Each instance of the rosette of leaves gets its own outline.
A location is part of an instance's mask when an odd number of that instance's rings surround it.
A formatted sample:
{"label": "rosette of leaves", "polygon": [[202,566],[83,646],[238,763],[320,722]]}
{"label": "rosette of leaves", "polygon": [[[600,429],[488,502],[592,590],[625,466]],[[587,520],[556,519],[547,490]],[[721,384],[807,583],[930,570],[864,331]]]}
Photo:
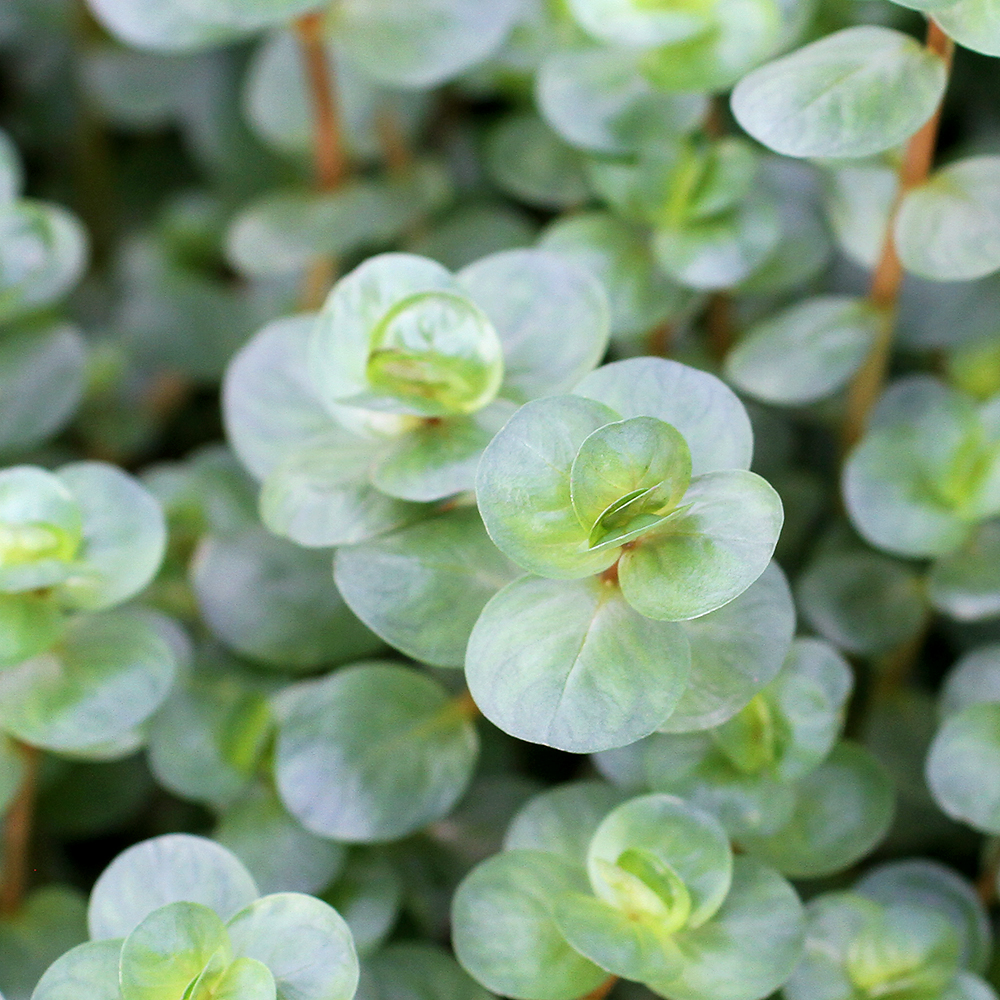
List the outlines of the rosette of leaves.
{"label": "rosette of leaves", "polygon": [[771,0],[744,2],[721,0],[653,7],[638,0],[571,0],[570,10],[581,27],[594,38],[609,44],[638,52],[641,71],[658,88],[678,91],[723,90],[754,66],[771,56],[783,39],[787,22],[792,20],[797,5],[781,6]]}
{"label": "rosette of leaves", "polygon": [[787,1000],[872,1000],[879,996],[920,997],[929,1000],[994,1000],[996,993],[978,974],[984,971],[989,955],[989,927],[983,908],[971,886],[939,864],[915,860],[886,864],[869,873],[852,891],[826,893],[813,899],[806,907],[807,928],[803,959],[782,991]]}
{"label": "rosette of leaves", "polygon": [[458,959],[473,976],[494,992],[523,1000],[569,1000],[592,991],[611,975],[643,983],[659,995],[676,1000],[723,997],[746,1000],[768,996],[786,980],[801,957],[804,924],[802,908],[794,890],[780,875],[750,857],[734,856],[727,837],[717,819],[674,796],[655,794],[632,799],[611,810],[595,828],[583,855],[573,843],[561,844],[557,838],[542,838],[538,846],[510,848],[478,865],[461,884],[452,903],[453,938]]}
{"label": "rosette of leaves", "polygon": [[596,755],[596,766],[619,787],[674,793],[716,816],[740,848],[792,878],[812,878],[839,872],[871,851],[884,838],[895,811],[892,782],[872,754],[857,745],[838,740],[853,679],[847,664],[829,645],[815,639],[797,639],[780,673],[739,712],[722,724],[701,732],[656,734],[627,747]]}
{"label": "rosette of leaves", "polygon": [[[521,738],[579,752],[591,752],[629,743],[667,724],[687,687],[699,685],[698,629],[704,622],[711,642],[712,616],[745,593],[767,568],[783,521],[780,498],[762,478],[747,470],[753,445],[749,421],[738,399],[716,377],[663,359],[636,359],[608,365],[585,378],[573,394],[553,396],[526,404],[509,421],[483,454],[476,493],[485,527],[500,551],[529,573],[502,588],[485,607],[472,632],[466,655],[466,678],[479,707],[497,726]],[[750,691],[743,700],[723,708],[722,718],[734,713],[756,692]],[[723,634],[730,622],[717,622]]]}
{"label": "rosette of leaves", "polygon": [[158,615],[136,609],[110,611],[142,590],[157,571],[164,553],[166,534],[163,515],[156,501],[135,479],[113,466],[98,462],[77,462],[53,472],[31,466],[19,466],[0,471],[0,689],[0,726],[26,743],[58,751],[101,754],[104,748],[136,746],[138,728],[166,698],[177,670],[179,650],[176,627]]}
{"label": "rosette of leaves", "polygon": [[600,285],[587,271],[547,252],[505,251],[483,259],[454,275],[430,259],[404,254],[386,254],[371,258],[336,284],[319,316],[278,321],[262,331],[237,355],[227,374],[223,401],[229,438],[242,461],[263,483],[260,514],[270,530],[304,545],[320,547],[361,542],[427,515],[427,505],[472,489],[479,455],[519,403],[543,395],[568,390],[600,361],[608,341],[607,303]]}
{"label": "rosette of leaves", "polygon": [[588,163],[590,181],[600,197],[624,218],[651,228],[650,246],[658,269],[677,284],[698,291],[724,290],[743,282],[765,267],[777,250],[782,236],[782,222],[773,192],[761,180],[762,157],[744,138],[711,138],[705,129],[687,130],[642,145],[637,156],[595,159]]}
{"label": "rosette of leaves", "polygon": [[830,753],[842,727],[845,705],[854,683],[848,664],[831,648],[818,640],[796,639],[791,652],[778,675],[739,712],[723,724],[703,732],[684,734],[656,734],[645,741],[645,768],[653,789],[679,795],[717,816],[733,839],[739,840],[743,835],[773,832],[789,821],[793,810],[796,784],[823,762]]}
{"label": "rosette of leaves", "polygon": [[872,544],[900,556],[947,558],[945,576],[955,583],[960,576],[976,576],[976,532],[982,523],[1000,514],[1000,395],[981,403],[929,376],[912,376],[895,382],[881,399],[873,415],[869,431],[849,457],[843,472],[843,494],[854,527]]}
{"label": "rosette of leaves", "polygon": [[318,898],[298,893],[276,893],[261,897],[249,873],[232,853],[210,840],[176,833],[137,844],[117,857],[98,880],[91,895],[88,917],[91,940],[67,952],[46,971],[33,994],[33,1000],[62,1000],[83,995],[101,1000],[271,1000],[294,997],[304,1000],[352,1000],[360,971],[350,930],[336,911]]}
{"label": "rosette of leaves", "polygon": [[926,764],[927,781],[934,799],[945,813],[980,830],[995,834],[1000,833],[1000,797],[997,793],[996,775],[1000,773],[1000,645],[986,645],[970,651],[958,661],[945,682],[939,701],[942,722],[932,742]]}

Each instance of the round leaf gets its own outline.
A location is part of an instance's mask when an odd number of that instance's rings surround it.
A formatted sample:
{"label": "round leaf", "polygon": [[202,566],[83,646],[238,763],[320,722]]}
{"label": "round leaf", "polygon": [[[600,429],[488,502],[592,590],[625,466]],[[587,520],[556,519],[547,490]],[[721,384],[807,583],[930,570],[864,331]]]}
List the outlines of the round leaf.
{"label": "round leaf", "polygon": [[512,582],[488,602],[471,635],[466,658],[466,675],[471,694],[484,715],[502,730],[522,739],[578,753],[594,752],[630,743],[652,732],[670,715],[687,683],[691,655],[681,627],[673,623],[657,622],[635,613],[615,586],[600,580],[553,581],[527,576]]}
{"label": "round leaf", "polygon": [[211,632],[229,647],[250,658],[285,669],[303,671],[324,664],[343,662],[377,651],[381,643],[346,607],[330,578],[330,552],[309,551],[260,531],[249,531],[229,538],[207,536],[198,547],[191,567],[192,581],[202,615]]}
{"label": "round leaf", "polygon": [[931,117],[944,91],[947,73],[942,59],[909,36],[885,27],[866,25],[838,31],[749,73],[737,86],[732,95],[732,108],[738,122],[748,133],[773,150],[790,156],[860,158],[887,150],[907,140]]}
{"label": "round leaf", "polygon": [[609,334],[608,304],[602,288],[586,268],[545,250],[515,249],[493,254],[461,270],[456,279],[494,324],[503,346],[505,374],[501,395],[520,404],[533,398],[567,392],[602,359],[607,347]]}
{"label": "round leaf", "polygon": [[660,620],[675,621],[695,618],[718,609],[744,592],[762,573],[770,561],[784,517],[779,496],[759,475],[741,471],[708,473],[693,480],[677,512],[632,549],[623,553],[619,566],[622,593],[629,604],[643,615]]}
{"label": "round leaf", "polygon": [[521,1000],[577,1000],[606,980],[606,972],[573,950],[557,928],[553,911],[560,896],[569,891],[583,892],[588,888],[583,870],[546,851],[516,850],[496,855],[476,867],[459,886],[452,901],[453,942],[458,961],[477,980],[495,993]]}
{"label": "round leaf", "polygon": [[339,548],[333,565],[336,584],[353,611],[382,638],[414,659],[434,665],[452,667],[463,665],[469,636],[486,602],[517,575],[517,569],[493,546],[476,510],[458,509],[357,546]]}
{"label": "round leaf", "polygon": [[120,738],[148,719],[167,697],[178,667],[177,654],[164,637],[160,620],[148,612],[134,610],[76,617],[68,623],[63,641],[49,653],[42,653],[14,667],[0,671],[0,724],[9,732],[32,745],[63,752],[88,754],[92,747]]}
{"label": "round leaf", "polygon": [[968,281],[987,275],[1000,268],[1000,157],[981,156],[964,159],[934,173],[925,183],[906,192],[895,220],[894,235],[898,256],[906,269],[925,278],[942,281]]}
{"label": "round leaf", "polygon": [[349,928],[332,907],[316,898],[298,893],[278,893],[258,899],[230,919],[227,924],[234,954],[260,961],[273,973],[279,997],[293,997],[297,1000],[351,1000],[357,987],[359,975],[358,961]]}
{"label": "round leaf", "polygon": [[657,358],[636,358],[605,365],[585,377],[574,390],[575,394],[603,403],[622,417],[652,416],[672,425],[682,434],[691,451],[693,475],[723,470],[749,468],[753,447],[753,434],[746,410],[733,391],[714,375],[676,362]]}
{"label": "round leaf", "polygon": [[949,816],[991,833],[1000,833],[1000,797],[997,793],[1000,770],[1000,703],[982,703],[969,706],[949,716],[934,739],[927,761],[927,780],[935,800]]}
{"label": "round leaf", "polygon": [[119,985],[119,962],[122,940],[94,941],[79,945],[67,952],[53,963],[39,981],[32,995],[32,1000],[77,1000],[84,995],[90,1000],[122,1000]]}
{"label": "round leaf", "polygon": [[88,921],[91,937],[96,940],[126,936],[152,912],[162,906],[176,902],[200,903],[215,911],[222,919],[227,919],[258,897],[257,888],[248,872],[233,854],[213,841],[185,834],[169,834],[134,845],[118,856],[97,880],[90,898]]}
{"label": "round leaf", "polygon": [[932,564],[927,583],[930,602],[937,608],[959,621],[975,621],[1000,614],[1000,524],[989,522],[982,525],[965,546],[953,554],[940,557]]}
{"label": "round leaf", "polygon": [[781,405],[801,405],[825,398],[843,386],[864,360],[876,335],[880,321],[879,313],[865,300],[847,296],[824,296],[803,301],[754,326],[726,358],[726,375],[742,390],[765,402]]}
{"label": "round leaf", "polygon": [[447,814],[461,796],[471,776],[478,750],[476,732],[461,709],[434,680],[415,670],[391,664],[370,663],[349,667],[307,687],[280,726],[275,764],[278,789],[287,808],[309,830],[321,836],[352,842],[386,841],[400,838]]}

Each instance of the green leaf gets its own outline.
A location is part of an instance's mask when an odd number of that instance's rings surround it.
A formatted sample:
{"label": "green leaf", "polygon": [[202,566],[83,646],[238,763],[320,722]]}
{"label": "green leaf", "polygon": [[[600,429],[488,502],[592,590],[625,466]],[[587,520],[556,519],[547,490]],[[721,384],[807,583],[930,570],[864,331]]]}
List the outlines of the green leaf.
{"label": "green leaf", "polygon": [[273,733],[274,720],[266,698],[248,682],[245,676],[223,660],[221,668],[212,661],[199,658],[193,671],[184,676],[148,725],[148,760],[157,782],[180,797],[206,803],[216,808],[228,806],[246,789]]}
{"label": "green leaf", "polygon": [[622,155],[634,152],[647,136],[686,132],[697,124],[704,112],[704,98],[694,94],[670,95],[654,89],[640,71],[638,61],[631,52],[617,48],[588,48],[556,50],[541,65],[535,83],[536,99],[540,112],[565,141],[580,149],[603,154]]}
{"label": "green leaf", "polygon": [[375,80],[397,87],[429,88],[449,80],[487,58],[498,48],[520,12],[518,5],[510,0],[483,5],[474,0],[387,0],[375,6],[359,0],[351,0],[337,8],[330,25],[331,35],[354,63]]}
{"label": "green leaf", "polygon": [[755,138],[775,151],[791,156],[858,158],[872,155],[902,144],[930,118],[944,93],[947,74],[943,59],[903,33],[887,28],[868,25],[840,30],[752,72],[738,84],[732,95],[732,109],[740,125]]}
{"label": "green leaf", "polygon": [[683,41],[646,53],[642,61],[643,71],[658,88],[678,91],[701,90],[719,91],[727,89],[744,73],[772,54],[781,43],[781,31],[789,25],[781,23],[787,15],[774,0],[717,0],[701,12],[710,16],[709,29]]}
{"label": "green leaf", "polygon": [[460,967],[450,954],[436,944],[403,942],[391,945],[374,955],[366,964],[366,970],[376,983],[371,995],[362,987],[357,996],[357,1000],[376,1000],[384,996],[391,996],[395,1000],[491,1000],[491,996]]}
{"label": "green leaf", "polygon": [[781,405],[800,405],[826,398],[844,385],[864,360],[878,331],[881,316],[866,300],[848,296],[822,296],[805,300],[753,326],[726,358],[726,375],[742,390],[765,402]]}
{"label": "green leaf", "polygon": [[479,751],[475,730],[461,709],[438,683],[418,671],[391,664],[358,664],[306,686],[279,727],[275,767],[278,790],[287,808],[308,829],[318,835],[350,842],[379,842],[397,839],[447,814],[465,791]]}
{"label": "green leaf", "polygon": [[122,940],[112,940],[87,942],[71,949],[53,963],[39,981],[32,995],[32,1000],[77,1000],[85,995],[89,1000],[122,1000],[119,985],[119,960]]}
{"label": "green leaf", "polygon": [[263,479],[293,450],[325,443],[336,422],[321,404],[312,384],[307,347],[315,321],[315,315],[303,315],[276,320],[262,329],[234,356],[227,369],[222,390],[223,414],[227,439],[243,464],[256,478]]}
{"label": "green leaf", "polygon": [[457,281],[491,320],[503,344],[505,375],[500,394],[518,404],[537,397],[568,392],[600,362],[607,348],[609,335],[608,305],[601,286],[586,268],[544,250],[516,249],[493,254],[468,266],[458,273]]}
{"label": "green leaf", "polygon": [[165,700],[173,683],[178,666],[177,655],[163,635],[162,619],[147,611],[129,610],[92,616],[79,616],[69,621],[62,641],[53,649],[0,672],[0,725],[19,739],[32,745],[61,752],[86,754],[95,745],[118,739],[148,719]]}
{"label": "green leaf", "polygon": [[190,1000],[276,1000],[276,986],[274,978],[267,966],[253,959],[239,958],[233,962],[219,975],[212,974],[211,966],[207,967],[203,975],[196,983],[190,994]]}
{"label": "green leaf", "polygon": [[533,796],[516,814],[508,827],[504,840],[504,850],[531,849],[550,852],[575,865],[585,866],[590,842],[599,824],[610,811],[621,803],[625,796],[623,790],[600,780],[581,780],[562,784]]}
{"label": "green leaf", "polygon": [[983,973],[989,962],[992,933],[986,910],[971,884],[941,863],[923,859],[908,859],[887,863],[867,872],[854,888],[855,892],[883,905],[928,908],[940,913],[959,934],[961,941],[961,965]]}
{"label": "green leaf", "polygon": [[365,956],[379,947],[391,931],[399,913],[403,888],[399,874],[382,853],[360,853],[355,848],[349,855],[345,870],[334,886],[324,894],[324,898],[333,905],[349,925],[358,952]]}
{"label": "green leaf", "polygon": [[179,0],[88,0],[96,18],[108,32],[127,45],[142,49],[169,52],[183,52],[225,44],[239,35],[239,31],[231,26],[199,19]]}
{"label": "green leaf", "polygon": [[260,961],[270,970],[276,983],[278,1000],[351,1000],[356,990],[359,974],[358,961],[349,929],[337,912],[322,900],[298,893],[278,893],[257,900],[231,918],[227,925],[235,954]]}
{"label": "green leaf", "polygon": [[489,601],[471,634],[466,659],[466,679],[475,702],[492,723],[518,738],[578,753],[594,752],[629,743],[651,733],[669,716],[686,685],[690,667],[689,648],[680,626],[644,618],[626,604],[617,588],[598,579],[556,582],[526,575],[507,586]]}
{"label": "green leaf", "polygon": [[262,195],[244,207],[231,223],[226,236],[226,254],[235,269],[250,279],[303,274],[318,255],[349,255],[393,243],[449,199],[451,183],[437,164],[422,160],[412,166],[405,177],[350,180],[331,192],[312,192],[299,189],[279,190]]}
{"label": "green leaf", "polygon": [[226,920],[258,897],[257,888],[248,872],[232,853],[211,840],[186,834],[167,834],[132,846],[117,857],[97,880],[91,894],[88,916],[91,937],[96,940],[126,936],[150,914],[162,906],[177,902],[201,903]]}
{"label": "green leaf", "polygon": [[514,410],[514,405],[500,398],[473,414],[439,418],[425,421],[386,444],[372,465],[371,478],[374,486],[387,495],[409,501],[430,502],[474,489],[477,467],[483,451]]}
{"label": "green leaf", "polygon": [[75,326],[63,322],[5,330],[0,345],[0,383],[3,387],[0,397],[0,453],[22,452],[43,442],[62,428],[75,412],[83,395],[86,348],[82,335]]}
{"label": "green leaf", "polygon": [[620,537],[622,543],[635,536],[633,532],[647,530],[658,519],[674,511],[687,490],[691,479],[691,456],[684,438],[671,425],[651,417],[634,417],[608,424],[592,432],[581,445],[571,467],[570,490],[573,507],[581,524],[590,531],[589,545],[607,544]]}
{"label": "green leaf", "polygon": [[22,198],[15,201],[0,203],[0,316],[0,322],[5,323],[56,301],[68,292],[77,282],[85,269],[88,249],[86,235],[77,218],[57,205]]}
{"label": "green leaf", "polygon": [[225,645],[250,658],[285,670],[306,671],[324,664],[343,662],[376,652],[382,644],[349,610],[330,580],[331,554],[323,551],[309,551],[256,529],[230,537],[206,536],[197,549],[191,567],[191,579],[206,625]]}
{"label": "green leaf", "polygon": [[873,269],[879,260],[885,243],[898,186],[898,172],[889,165],[879,161],[838,166],[826,172],[824,195],[826,214],[839,246],[847,256],[862,267]]}
{"label": "green leaf", "polygon": [[644,3],[640,0],[570,0],[570,9],[574,17],[587,32],[597,38],[616,45],[632,48],[646,48],[670,44],[690,38],[708,30],[711,23],[705,12],[705,6],[697,3],[655,4]]}
{"label": "green leaf", "polygon": [[48,588],[66,581],[76,568],[73,561],[78,556],[83,534],[83,520],[79,503],[67,486],[50,472],[31,466],[18,466],[0,471],[0,590],[11,594]]}
{"label": "green leaf", "polygon": [[543,233],[539,245],[587,268],[601,282],[608,297],[611,335],[614,340],[629,341],[649,335],[657,326],[682,314],[696,302],[694,294],[671,281],[657,268],[643,232],[608,212],[587,211],[556,219]]}
{"label": "green leaf", "polygon": [[866,855],[885,837],[894,814],[894,791],[888,775],[872,755],[854,744],[841,742],[826,761],[796,785],[797,800],[793,816],[786,826],[770,836],[745,836],[741,845],[750,853],[792,878],[817,878],[844,870]]}
{"label": "green leaf", "polygon": [[935,18],[944,30],[957,42],[964,47],[987,55],[1000,56],[1000,11],[993,0],[961,0],[935,13]]}
{"label": "green leaf", "polygon": [[378,445],[370,440],[339,429],[330,433],[325,441],[295,450],[270,472],[261,494],[261,518],[268,529],[303,546],[324,548],[337,545],[351,545],[373,538],[419,519],[427,510],[422,506],[390,497],[378,491],[370,482],[372,461]]}
{"label": "green leaf", "polygon": [[[436,262],[410,254],[388,253],[370,258],[337,282],[316,319],[307,350],[306,363],[317,397],[330,412],[337,414],[337,404],[369,392],[366,370],[372,350],[372,337],[390,311],[409,299],[433,292],[460,297],[462,290],[450,273]],[[496,351],[485,321],[470,304],[461,317],[472,325],[465,328],[467,336],[454,341],[453,346],[492,347]],[[444,332],[440,329],[429,329],[428,347]],[[440,300],[430,299],[432,305]]]}
{"label": "green leaf", "polygon": [[702,926],[677,936],[685,960],[677,977],[647,984],[657,993],[679,1000],[750,1000],[769,995],[787,981],[801,958],[805,926],[802,904],[792,886],[772,870],[751,857],[739,856],[733,860],[732,880],[727,896],[713,918]]}
{"label": "green leaf", "polygon": [[566,209],[580,204],[588,198],[588,190],[578,153],[562,141],[539,116],[533,113],[514,112],[502,119],[488,134],[485,147],[486,167],[492,179],[503,192],[533,207],[548,210]]}
{"label": "green leaf", "polygon": [[0,202],[10,202],[15,200],[20,193],[23,185],[23,167],[16,145],[5,131],[0,130]]}
{"label": "green leaf", "polygon": [[179,4],[196,18],[239,28],[255,29],[281,25],[296,16],[318,7],[317,0],[178,0]]}
{"label": "green leaf", "polygon": [[795,609],[788,583],[778,565],[772,562],[748,589],[723,608],[681,624],[691,646],[692,666],[689,684],[673,714],[660,728],[667,733],[706,729],[721,723],[735,714],[779,672],[790,649],[795,626]]}
{"label": "green leaf", "polygon": [[952,714],[946,719],[935,737],[926,764],[927,780],[935,800],[945,813],[978,829],[994,833],[1000,832],[1000,797],[997,793],[997,777],[1000,773],[1000,704],[995,703],[974,704]]}
{"label": "green leaf", "polygon": [[555,912],[557,925],[572,947],[614,975],[642,981],[673,978],[683,963],[683,956],[675,942],[656,917],[642,913],[635,913],[591,896],[578,893],[567,893],[559,899]]}
{"label": "green leaf", "polygon": [[737,597],[759,577],[771,559],[783,519],[782,504],[776,492],[757,474],[741,471],[707,473],[693,479],[676,514],[622,555],[619,570],[622,592],[629,604],[643,615],[665,621],[687,620],[715,610]]}
{"label": "green leaf", "polygon": [[657,264],[672,279],[685,286],[700,290],[724,289],[744,281],[775,251],[781,237],[780,219],[775,208],[768,200],[754,199],[723,213],[678,224],[657,225],[653,235],[652,248]]}
{"label": "green leaf", "polygon": [[[497,395],[503,376],[503,354],[501,344],[489,319],[465,297],[445,291],[428,291],[413,294],[396,302],[378,320],[370,332],[365,376],[372,395],[372,408],[436,417],[473,412],[489,403]],[[369,397],[362,395],[358,402],[367,403]]]}
{"label": "green leaf", "polygon": [[850,456],[844,469],[842,486],[848,513],[860,533],[870,542],[893,553],[908,556],[933,556],[949,554],[969,539],[973,522],[989,515],[1000,499],[996,486],[998,464],[994,448],[997,433],[974,407],[972,401],[927,376],[913,376],[899,381],[885,393],[873,417],[871,428]]}
{"label": "green leaf", "polygon": [[97,611],[112,607],[139,593],[150,581],[160,567],[166,548],[166,526],[163,512],[155,498],[135,479],[116,467],[102,462],[77,462],[62,467],[56,474],[78,503],[82,514],[82,541],[73,576],[60,586],[60,598],[72,608],[88,611]]}
{"label": "green leaf", "polygon": [[[732,854],[726,832],[713,816],[671,795],[651,794],[629,800],[611,811],[597,828],[589,847],[587,861],[590,882],[597,897],[626,910],[633,904],[618,883],[620,870],[629,873],[666,900],[677,894],[688,897],[681,927],[698,928],[714,916],[729,892],[732,869]],[[659,883],[668,875],[666,891]],[[642,857],[648,858],[645,864],[638,864]],[[658,867],[662,874],[653,874]]]}
{"label": "green leaf", "polygon": [[753,434],[745,408],[733,391],[714,375],[673,361],[656,358],[636,358],[605,365],[585,377],[573,393],[601,402],[624,418],[639,416],[655,417],[675,427],[685,439],[691,452],[693,475],[723,470],[749,468],[753,447]]}
{"label": "green leaf", "polygon": [[64,617],[54,599],[29,593],[0,595],[0,666],[19,663],[48,649],[54,644],[62,633]]}
{"label": "green leaf", "polygon": [[288,814],[274,793],[259,787],[225,811],[212,836],[244,863],[263,895],[276,892],[317,893],[329,885],[338,874],[344,863],[345,849],[338,843],[312,835]]}
{"label": "green leaf", "polygon": [[175,902],[153,911],[128,935],[122,946],[120,979],[123,1000],[173,1000],[185,994],[209,963],[221,961],[223,968],[229,963],[230,945],[225,926],[217,914],[205,905],[189,902]]}
{"label": "green leaf", "polygon": [[904,563],[876,552],[859,549],[855,551],[832,551],[821,554],[809,565],[799,578],[796,591],[800,611],[809,624],[822,636],[848,652],[868,655],[890,651],[916,635],[925,622],[927,610],[922,580],[919,575]]}
{"label": "green leaf", "polygon": [[516,569],[493,545],[476,510],[457,509],[359,545],[339,548],[334,561],[334,580],[352,610],[382,638],[414,659],[438,666],[455,667],[463,665],[469,636],[487,600],[519,574]]}
{"label": "green leaf", "polygon": [[50,884],[32,891],[22,902],[17,912],[0,919],[0,986],[9,1000],[27,1000],[46,969],[63,954],[86,940],[86,899],[78,890],[55,884]]}
{"label": "green leaf", "polygon": [[1000,161],[1000,157],[981,156],[962,159],[936,172],[926,182],[907,191],[902,200],[894,224],[895,245],[901,262],[907,270],[928,279],[940,281],[964,281],[976,279],[1000,269]]}
{"label": "green leaf", "polygon": [[975,648],[964,655],[957,661],[946,678],[940,697],[941,715],[945,717],[978,703],[1000,702],[1000,648],[992,644]]}
{"label": "green leaf", "polygon": [[545,851],[513,850],[496,855],[475,867],[459,886],[452,901],[453,943],[458,960],[471,975],[493,992],[521,1000],[577,1000],[606,980],[607,973],[572,949],[555,924],[554,909],[561,894],[587,890],[583,869]]}
{"label": "green leaf", "polygon": [[582,526],[573,509],[571,497],[571,469],[578,450],[590,433],[620,418],[609,407],[575,396],[557,396],[531,402],[520,408],[485,450],[477,476],[477,496],[480,512],[490,537],[501,551],[524,569],[557,578],[586,577],[603,570],[616,560],[614,550],[591,552],[586,541],[590,529]]}

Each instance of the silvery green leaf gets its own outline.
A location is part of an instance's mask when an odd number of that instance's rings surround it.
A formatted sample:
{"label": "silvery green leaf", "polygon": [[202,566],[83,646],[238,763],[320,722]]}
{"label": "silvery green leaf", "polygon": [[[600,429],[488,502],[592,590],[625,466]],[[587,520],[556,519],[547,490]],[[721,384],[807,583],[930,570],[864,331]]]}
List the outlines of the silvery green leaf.
{"label": "silvery green leaf", "polygon": [[900,31],[867,25],[838,31],[751,72],[735,87],[731,105],[738,122],[755,138],[776,151],[790,156],[857,158],[870,156],[903,143],[931,117],[944,91],[947,74],[943,59]]}

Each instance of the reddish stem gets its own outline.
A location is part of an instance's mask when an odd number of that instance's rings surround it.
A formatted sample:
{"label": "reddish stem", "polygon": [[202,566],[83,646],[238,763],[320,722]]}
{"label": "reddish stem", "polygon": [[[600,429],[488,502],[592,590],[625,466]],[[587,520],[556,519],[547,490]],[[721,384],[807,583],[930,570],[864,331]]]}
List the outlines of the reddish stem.
{"label": "reddish stem", "polygon": [[[871,413],[881,393],[889,362],[895,326],[895,315],[904,273],[897,254],[893,234],[894,223],[902,200],[909,191],[926,180],[932,165],[942,111],[943,99],[933,115],[909,141],[899,170],[897,191],[890,214],[881,255],[873,272],[869,295],[870,301],[883,312],[883,319],[869,355],[850,386],[843,432],[843,443],[845,451],[852,447],[864,433]],[[954,43],[934,20],[929,19],[926,45],[929,50],[942,58],[949,74],[953,57]]]}
{"label": "reddish stem", "polygon": [[0,915],[10,917],[16,914],[21,908],[27,890],[30,844],[36,797],[40,753],[37,748],[22,744],[20,750],[24,765],[24,774],[19,792],[6,813],[3,830],[4,861],[3,876],[0,882]]}

